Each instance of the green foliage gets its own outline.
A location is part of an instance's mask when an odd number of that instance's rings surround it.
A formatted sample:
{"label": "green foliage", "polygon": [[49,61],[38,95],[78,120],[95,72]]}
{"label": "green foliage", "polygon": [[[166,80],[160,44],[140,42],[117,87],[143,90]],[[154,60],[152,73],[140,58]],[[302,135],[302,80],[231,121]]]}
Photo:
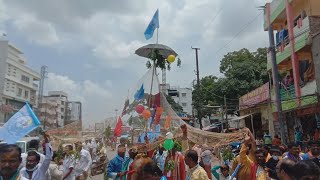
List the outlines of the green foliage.
{"label": "green foliage", "polygon": [[169,160],[165,168],[166,168],[167,171],[173,171],[175,167],[175,162],[173,160]]}
{"label": "green foliage", "polygon": [[223,105],[224,101],[223,96],[225,96],[229,99],[228,101],[230,104],[230,99],[233,99],[232,104],[236,105],[238,104],[237,99],[243,95],[253,90],[267,82],[268,82],[267,63],[267,48],[258,48],[256,52],[251,52],[247,49],[242,49],[238,51],[230,52],[225,55],[221,61],[220,67],[220,71],[224,77],[219,78],[215,76],[207,76],[201,79],[200,83],[201,85],[200,87],[194,86],[193,98],[194,104],[200,103],[201,104],[209,104],[209,101],[215,105]]}
{"label": "green foliage", "polygon": [[226,148],[222,150],[222,157],[224,161],[230,160],[230,161],[234,159],[234,157],[230,149]]}
{"label": "green foliage", "polygon": [[177,113],[182,113],[183,111],[183,107],[179,104],[174,101],[171,97],[172,96],[166,95],[166,98],[168,102],[171,106],[172,109]]}
{"label": "green foliage", "polygon": [[[159,52],[159,50],[154,50],[153,52],[149,54],[149,57],[148,57],[151,61],[147,61],[146,66],[147,68],[151,68],[152,66],[151,60],[153,63],[154,61],[156,68],[160,68],[161,70],[165,69],[170,70],[171,68],[171,64],[167,61],[167,57],[163,57]],[[181,65],[181,61],[179,57],[177,59],[177,66],[180,67]]]}
{"label": "green foliage", "polygon": [[57,153],[55,160],[57,162],[61,159],[63,159],[64,158],[63,153],[64,155],[63,148],[63,142],[61,142],[58,147],[58,149],[56,153]]}
{"label": "green foliage", "polygon": [[109,124],[108,126],[105,130],[104,135],[105,133],[105,138],[108,139],[109,139],[112,134],[111,126]]}

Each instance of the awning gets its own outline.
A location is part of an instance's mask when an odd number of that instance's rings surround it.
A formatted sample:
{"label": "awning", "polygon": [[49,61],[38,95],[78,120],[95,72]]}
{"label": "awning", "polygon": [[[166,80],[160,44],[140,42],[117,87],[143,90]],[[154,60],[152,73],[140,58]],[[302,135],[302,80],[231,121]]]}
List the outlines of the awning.
{"label": "awning", "polygon": [[249,114],[237,117],[227,120],[229,121],[240,121],[240,120],[252,115],[256,113],[252,113],[250,114]]}

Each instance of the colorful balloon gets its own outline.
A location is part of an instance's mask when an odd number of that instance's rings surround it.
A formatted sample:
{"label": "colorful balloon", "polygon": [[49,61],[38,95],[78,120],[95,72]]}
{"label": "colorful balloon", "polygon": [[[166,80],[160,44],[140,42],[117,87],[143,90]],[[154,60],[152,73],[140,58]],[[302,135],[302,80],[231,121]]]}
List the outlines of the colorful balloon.
{"label": "colorful balloon", "polygon": [[138,114],[141,114],[145,109],[143,105],[137,105],[135,109]]}
{"label": "colorful balloon", "polygon": [[169,63],[173,63],[174,62],[176,57],[173,55],[169,55],[167,58],[167,59]]}
{"label": "colorful balloon", "polygon": [[174,146],[174,141],[171,139],[167,139],[164,141],[164,145],[163,145],[166,150],[171,150]]}
{"label": "colorful balloon", "polygon": [[156,115],[160,115],[160,117],[163,112],[163,108],[161,107],[157,107],[156,114]]}
{"label": "colorful balloon", "polygon": [[144,110],[142,113],[142,117],[146,120],[148,120],[152,115],[150,111],[151,110]]}

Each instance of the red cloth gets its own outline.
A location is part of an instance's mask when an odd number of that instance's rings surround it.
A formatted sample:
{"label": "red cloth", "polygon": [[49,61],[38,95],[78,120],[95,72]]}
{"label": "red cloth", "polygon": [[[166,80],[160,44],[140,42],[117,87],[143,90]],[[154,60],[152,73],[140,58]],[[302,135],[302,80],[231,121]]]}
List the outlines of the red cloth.
{"label": "red cloth", "polygon": [[[175,180],[175,178],[179,180],[186,180],[186,170],[185,165],[184,158],[182,154],[178,152],[176,152],[177,156],[178,157],[174,159],[176,160],[174,161],[179,161],[179,164],[176,163],[178,162],[175,162],[175,170],[173,171],[171,171],[171,175],[169,178],[167,173],[168,173],[166,169],[164,170],[164,174],[167,178],[167,180]],[[173,160],[171,156],[170,158],[169,155],[166,159],[165,167],[166,165],[170,159]],[[176,174],[179,174],[179,177],[174,177],[174,176],[178,175]],[[178,168],[177,166],[179,166],[179,170]]]}
{"label": "red cloth", "polygon": [[251,171],[250,178],[249,180],[256,180],[256,176],[258,165],[255,163],[253,163],[251,167]]}
{"label": "red cloth", "polygon": [[281,140],[277,138],[275,138],[272,140],[272,144],[276,146],[280,146],[281,144]]}
{"label": "red cloth", "polygon": [[127,180],[131,180],[132,173],[133,174],[137,172],[133,169],[133,163],[131,163],[130,167],[129,165],[129,170],[127,174]]}
{"label": "red cloth", "polygon": [[114,135],[115,137],[120,136],[121,136],[122,124],[123,126],[121,118],[119,116],[118,121],[114,130]]}
{"label": "red cloth", "polygon": [[319,138],[319,132],[317,128],[315,131],[314,139],[317,141]]}
{"label": "red cloth", "polygon": [[151,101],[151,105],[153,105],[150,107],[160,107],[160,93],[159,93],[155,95],[154,94]]}

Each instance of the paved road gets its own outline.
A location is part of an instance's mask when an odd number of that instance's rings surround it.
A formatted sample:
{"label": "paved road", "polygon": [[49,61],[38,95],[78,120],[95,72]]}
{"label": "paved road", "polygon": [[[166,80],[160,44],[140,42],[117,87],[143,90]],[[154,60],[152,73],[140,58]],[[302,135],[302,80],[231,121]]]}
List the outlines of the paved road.
{"label": "paved road", "polygon": [[[110,147],[107,147],[107,156],[109,160],[110,160],[116,156],[116,151],[111,151]],[[103,180],[103,174],[99,174],[99,175],[94,176],[90,178],[89,176],[88,180]]]}
{"label": "paved road", "polygon": [[88,180],[105,180],[103,178],[103,174],[99,174],[101,175],[97,175],[90,178],[89,176]]}

